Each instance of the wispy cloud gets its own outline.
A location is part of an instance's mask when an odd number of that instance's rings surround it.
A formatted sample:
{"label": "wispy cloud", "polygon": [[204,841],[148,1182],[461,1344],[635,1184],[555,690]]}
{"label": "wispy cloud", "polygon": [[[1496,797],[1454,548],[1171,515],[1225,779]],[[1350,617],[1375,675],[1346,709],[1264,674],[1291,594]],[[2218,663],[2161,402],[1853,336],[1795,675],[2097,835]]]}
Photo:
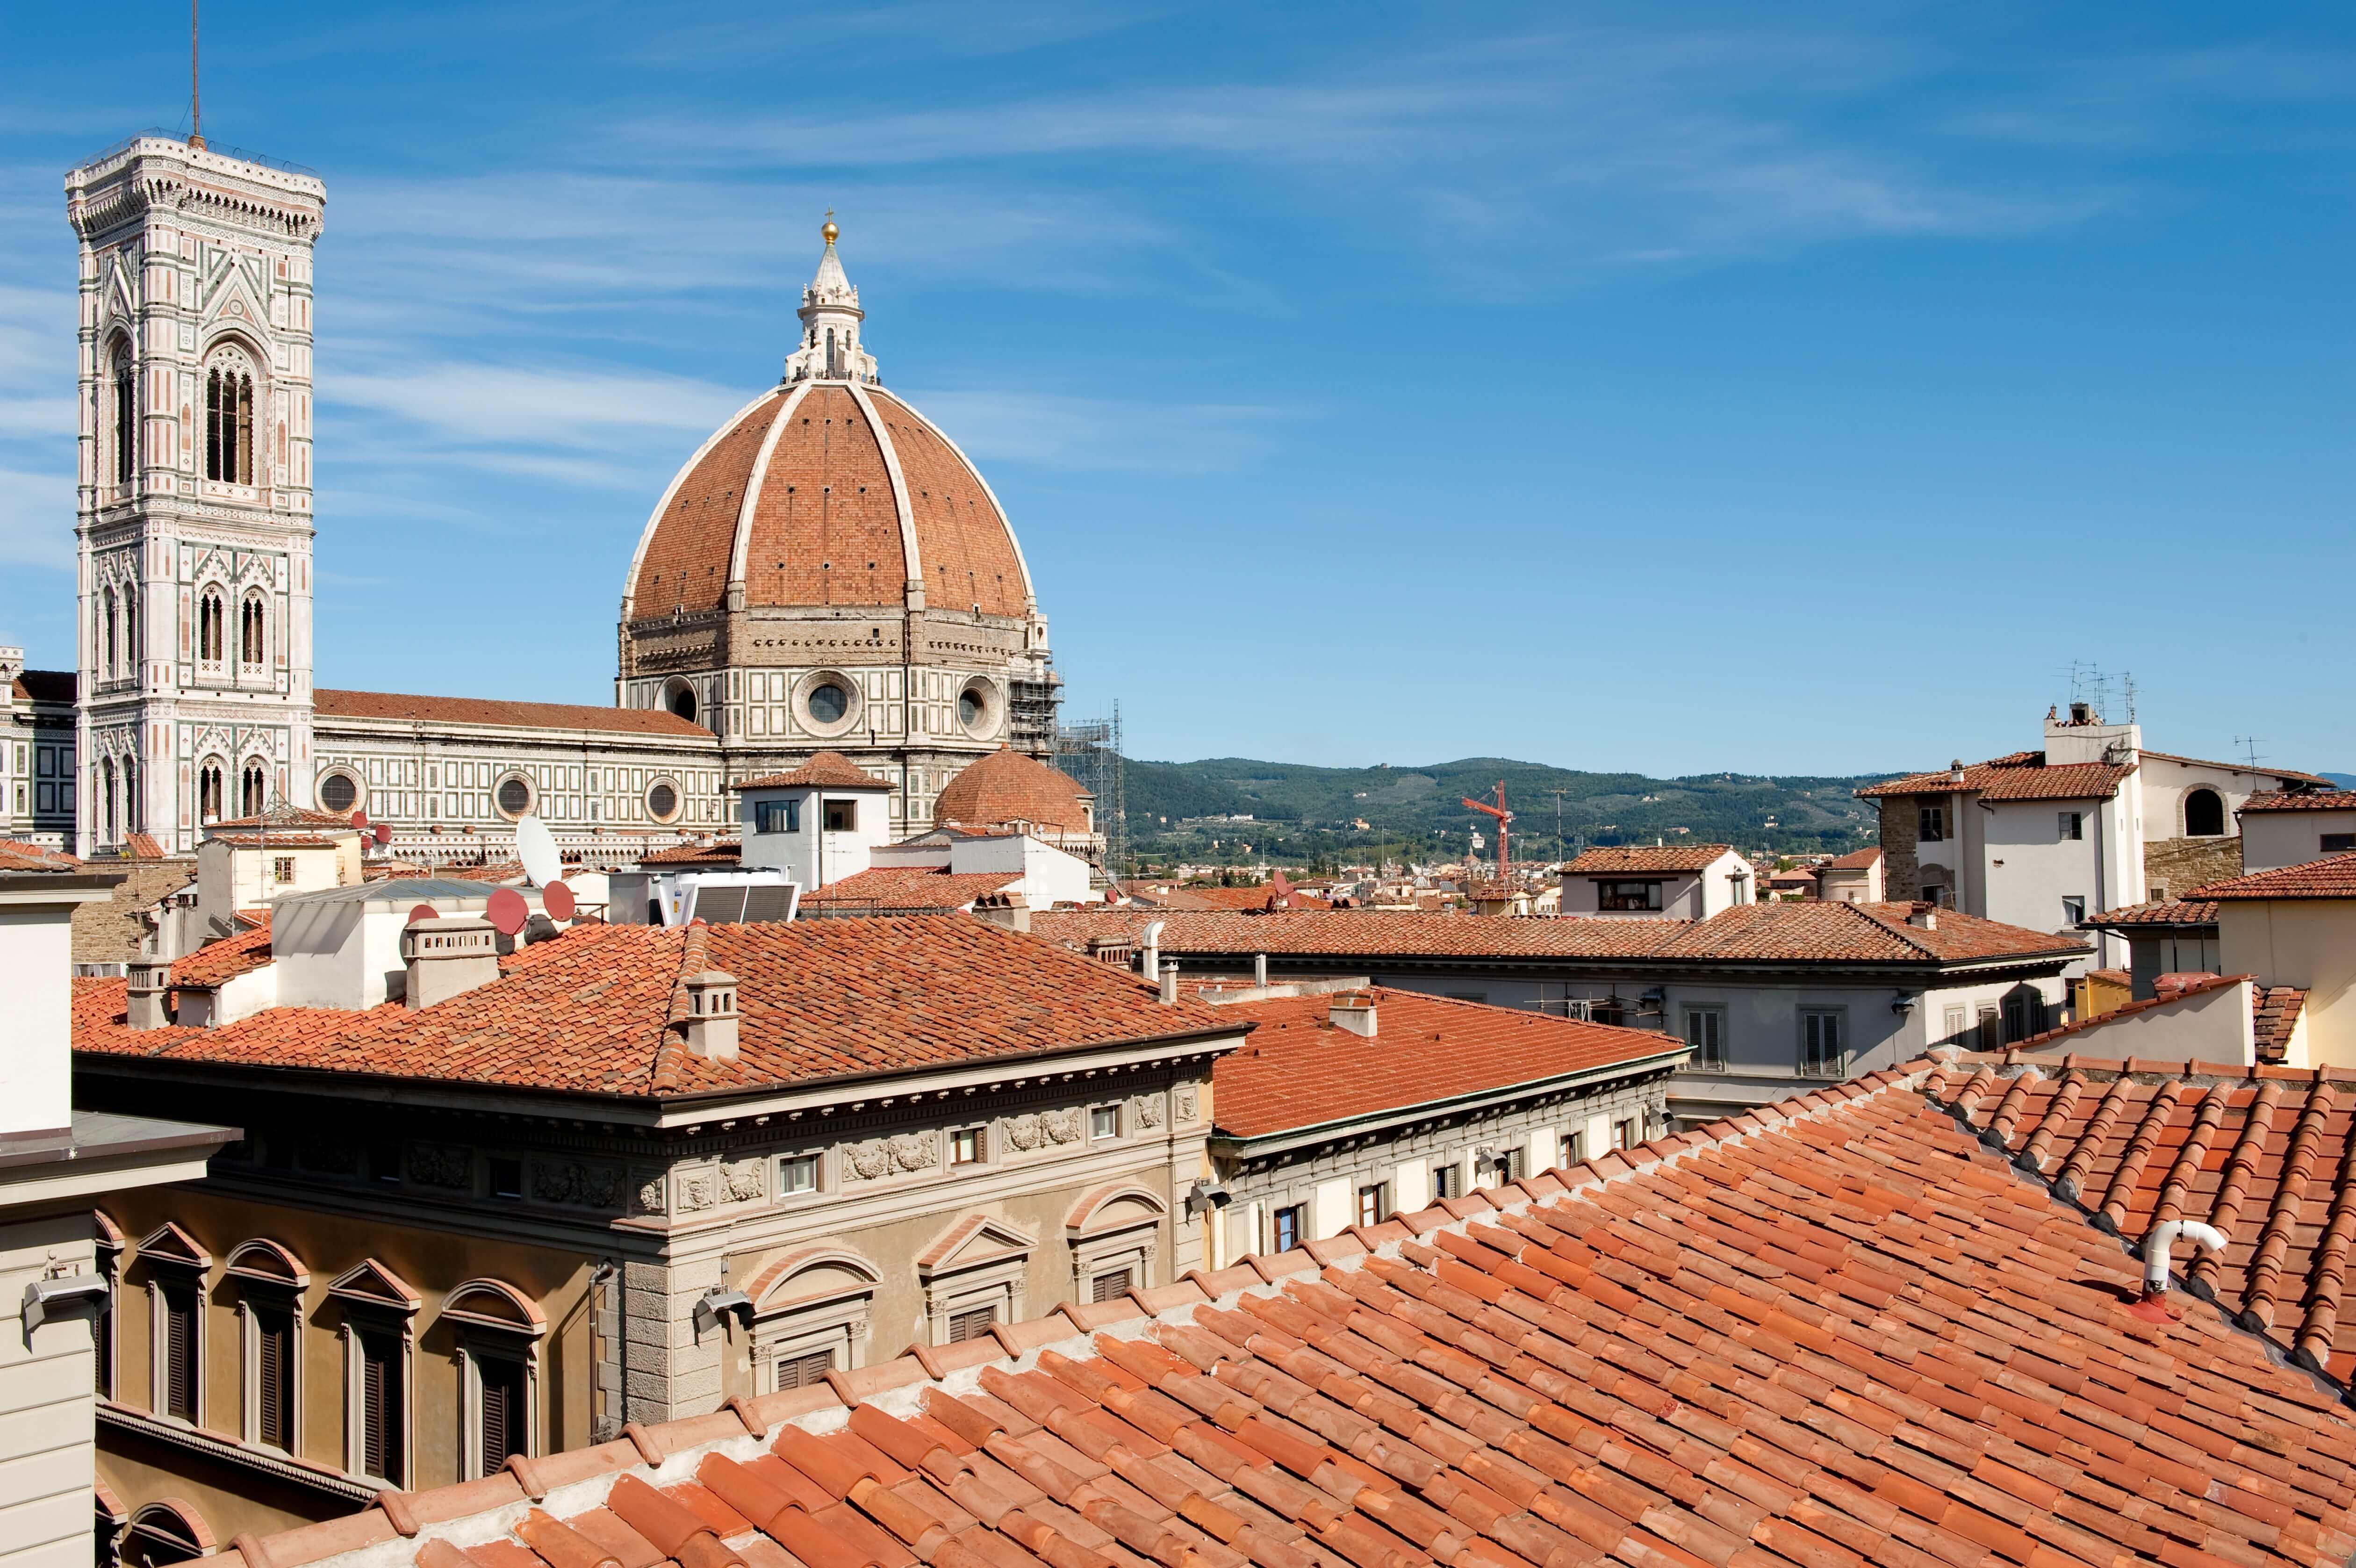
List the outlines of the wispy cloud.
{"label": "wispy cloud", "polygon": [[1277,449],[1272,425],[1298,417],[1293,412],[1277,407],[1226,403],[1165,403],[994,391],[942,391],[910,394],[915,405],[954,435],[960,446],[976,460],[1066,471],[1137,472],[1178,475],[1226,472],[1248,466]]}
{"label": "wispy cloud", "polygon": [[[51,568],[70,568],[74,560],[74,484],[70,470],[63,473],[0,469],[0,563]],[[45,585],[45,591],[56,592],[55,585]]]}

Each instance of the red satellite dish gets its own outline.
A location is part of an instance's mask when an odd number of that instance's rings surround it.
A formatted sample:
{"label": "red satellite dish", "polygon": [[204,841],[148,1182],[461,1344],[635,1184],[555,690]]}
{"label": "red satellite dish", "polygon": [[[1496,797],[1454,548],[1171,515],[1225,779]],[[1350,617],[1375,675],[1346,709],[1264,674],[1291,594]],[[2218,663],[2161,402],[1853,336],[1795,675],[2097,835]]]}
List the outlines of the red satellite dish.
{"label": "red satellite dish", "polygon": [[490,895],[486,912],[488,920],[499,931],[511,937],[519,934],[530,918],[530,910],[521,894],[512,887],[500,887]]}
{"label": "red satellite dish", "polygon": [[422,921],[439,918],[439,911],[431,904],[422,903],[413,907],[410,912],[406,923],[412,924]]}
{"label": "red satellite dish", "polygon": [[388,844],[392,832],[388,824],[378,823],[372,828],[372,838],[379,846]]}
{"label": "red satellite dish", "polygon": [[356,808],[350,814],[350,823],[353,828],[363,832],[369,831],[369,823],[364,810]]}
{"label": "red satellite dish", "polygon": [[542,890],[543,908],[550,918],[560,921],[571,921],[576,911],[576,902],[571,890],[563,881],[558,880],[547,885]]}

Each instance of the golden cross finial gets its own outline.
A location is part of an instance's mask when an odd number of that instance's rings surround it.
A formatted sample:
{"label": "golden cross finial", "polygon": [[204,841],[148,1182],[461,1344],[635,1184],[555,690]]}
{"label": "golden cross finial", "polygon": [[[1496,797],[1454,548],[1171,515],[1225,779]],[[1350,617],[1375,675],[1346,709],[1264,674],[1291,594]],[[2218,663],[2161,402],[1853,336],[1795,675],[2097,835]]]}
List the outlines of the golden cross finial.
{"label": "golden cross finial", "polygon": [[822,225],[821,233],[824,240],[830,246],[835,242],[839,234],[839,229],[833,221],[834,210],[830,207],[825,213],[827,221]]}

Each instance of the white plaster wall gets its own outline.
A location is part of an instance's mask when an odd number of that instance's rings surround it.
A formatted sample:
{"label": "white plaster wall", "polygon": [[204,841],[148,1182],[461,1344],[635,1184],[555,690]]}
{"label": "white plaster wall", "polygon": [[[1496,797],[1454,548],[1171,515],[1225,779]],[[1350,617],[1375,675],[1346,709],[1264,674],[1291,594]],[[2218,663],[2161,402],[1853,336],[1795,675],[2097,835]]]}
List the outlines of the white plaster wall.
{"label": "white plaster wall", "polygon": [[93,1269],[92,1223],[86,1208],[67,1215],[0,1220],[0,1563],[9,1568],[88,1568],[92,1552],[94,1442],[94,1348],[92,1316],[88,1306],[44,1323],[27,1337],[21,1306],[27,1285],[46,1273],[83,1274]]}
{"label": "white plaster wall", "polygon": [[71,904],[0,906],[0,977],[5,977],[5,1003],[0,1004],[0,1134],[63,1130],[70,1123],[71,938],[70,921]]}
{"label": "white plaster wall", "polygon": [[2247,813],[2242,818],[2243,864],[2244,874],[2304,863],[2344,851],[2325,851],[2319,843],[2324,834],[2356,834],[2356,810],[2336,811],[2262,811]]}
{"label": "white plaster wall", "polygon": [[1323,1239],[1337,1234],[1354,1222],[1352,1182],[1346,1177],[1322,1181],[1313,1188],[1309,1239]]}
{"label": "white plaster wall", "polygon": [[2220,957],[2225,972],[2254,973],[2261,984],[2301,986],[2309,991],[2303,1012],[2311,1066],[2356,1067],[2356,900],[2345,899],[2222,901],[2219,910]]}
{"label": "white plaster wall", "polygon": [[2050,1043],[2033,1055],[2058,1057],[2072,1052],[2104,1058],[2139,1057],[2250,1066],[2255,1059],[2252,984],[2246,981],[2143,1010],[2110,1015]]}

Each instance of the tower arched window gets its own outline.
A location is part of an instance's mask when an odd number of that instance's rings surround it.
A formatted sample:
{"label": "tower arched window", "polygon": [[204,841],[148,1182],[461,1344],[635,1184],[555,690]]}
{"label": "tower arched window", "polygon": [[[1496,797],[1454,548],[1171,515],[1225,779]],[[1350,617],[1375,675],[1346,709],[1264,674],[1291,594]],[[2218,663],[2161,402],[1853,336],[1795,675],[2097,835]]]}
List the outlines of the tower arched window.
{"label": "tower arched window", "polygon": [[143,635],[139,616],[139,594],[135,586],[126,585],[122,591],[121,604],[123,671],[136,675],[138,662],[143,655]]}
{"label": "tower arched window", "polygon": [[136,757],[128,756],[123,758],[122,767],[123,810],[122,816],[125,832],[145,831],[144,805],[139,791],[140,772]]}
{"label": "tower arched window", "polygon": [[209,589],[200,596],[198,609],[198,658],[202,662],[220,663],[224,658],[225,636],[225,603],[219,590]]}
{"label": "tower arched window", "polygon": [[838,341],[835,330],[830,327],[826,332],[828,376],[838,378],[841,374],[841,360]]}
{"label": "tower arched window", "polygon": [[120,839],[119,801],[116,770],[112,758],[102,759],[101,773],[102,842],[112,843]]}
{"label": "tower arched window", "polygon": [[254,379],[249,363],[240,352],[226,350],[209,367],[206,377],[206,479],[241,484],[254,484],[252,436],[254,412]]}
{"label": "tower arched window", "polygon": [[102,679],[112,679],[118,675],[118,606],[115,591],[110,586],[102,591],[101,597],[101,645],[98,660],[98,672]]}
{"label": "tower arched window", "polygon": [[225,787],[225,768],[218,758],[209,760],[200,766],[198,773],[198,802],[200,822],[208,823],[222,819]]}
{"label": "tower arched window", "polygon": [[264,606],[259,596],[250,596],[241,605],[241,662],[246,666],[259,668],[267,662],[267,640]]}
{"label": "tower arched window", "polygon": [[112,471],[116,485],[129,484],[136,464],[137,436],[136,383],[128,344],[118,341],[111,361]]}
{"label": "tower arched window", "polygon": [[266,809],[267,774],[262,763],[256,760],[248,762],[242,770],[241,794],[241,817],[259,816]]}

